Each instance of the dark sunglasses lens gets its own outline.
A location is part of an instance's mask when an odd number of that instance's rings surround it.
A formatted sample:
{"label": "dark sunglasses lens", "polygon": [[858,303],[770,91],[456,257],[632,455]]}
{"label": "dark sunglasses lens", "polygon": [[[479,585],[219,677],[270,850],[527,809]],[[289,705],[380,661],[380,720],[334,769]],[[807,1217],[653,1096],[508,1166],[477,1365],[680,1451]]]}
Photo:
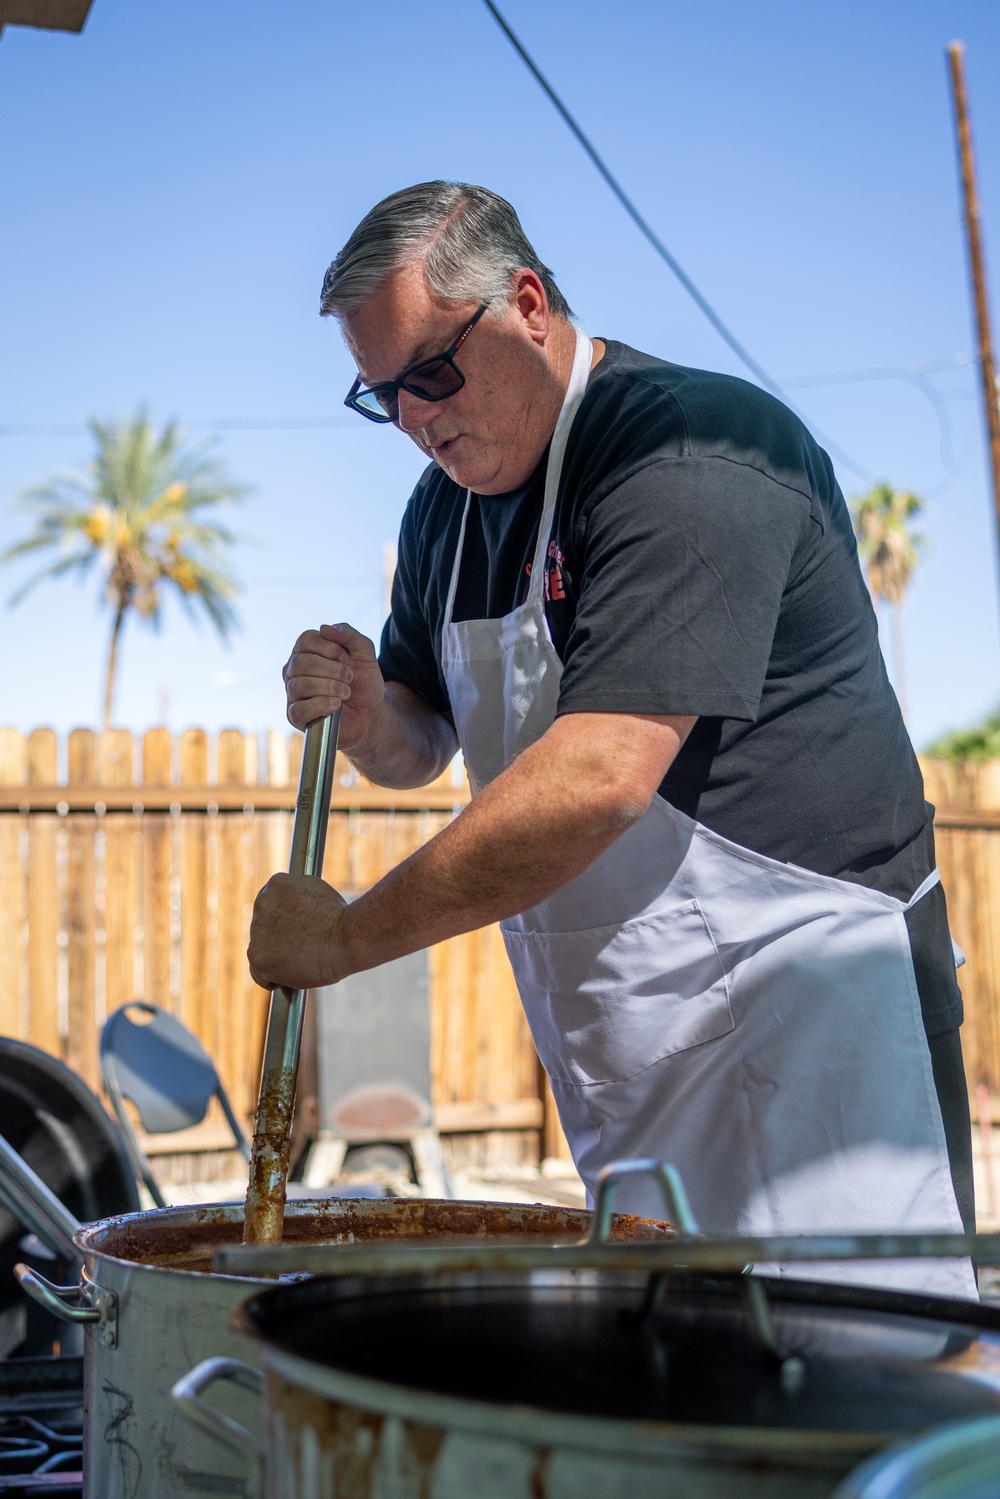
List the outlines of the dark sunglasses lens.
{"label": "dark sunglasses lens", "polygon": [[444,359],[435,359],[427,362],[408,374],[403,383],[403,388],[422,399],[433,402],[445,399],[460,390],[464,382],[462,377],[454,366]]}
{"label": "dark sunglasses lens", "polygon": [[398,402],[395,390],[391,387],[377,387],[372,390],[360,390],[355,398],[355,404],[367,414],[382,420],[395,420],[398,415]]}

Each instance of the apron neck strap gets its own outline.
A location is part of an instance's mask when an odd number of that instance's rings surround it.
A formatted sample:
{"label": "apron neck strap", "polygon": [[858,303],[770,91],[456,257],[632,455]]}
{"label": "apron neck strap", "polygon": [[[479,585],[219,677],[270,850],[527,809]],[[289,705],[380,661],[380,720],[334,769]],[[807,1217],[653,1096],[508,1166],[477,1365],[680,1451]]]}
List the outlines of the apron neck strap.
{"label": "apron neck strap", "polygon": [[551,440],[546,473],[544,497],[530,579],[527,603],[544,601],[545,565],[561,476],[570,430],[586,390],[590,371],[593,349],[591,341],[580,329],[575,328],[576,343],[571,373],[558,420]]}
{"label": "apron neck strap", "polygon": [[443,624],[445,631],[451,626],[465,537],[468,515],[471,504],[472,491],[467,489],[460,528],[446,602]]}
{"label": "apron neck strap", "polygon": [[[576,344],[570,378],[550,444],[546,472],[544,498],[526,603],[533,603],[544,600],[545,559],[549,541],[562,468],[570,429],[586,390],[592,358],[592,342],[580,329],[575,328]],[[451,625],[472,492],[468,489],[445,608],[444,623],[445,628]]]}

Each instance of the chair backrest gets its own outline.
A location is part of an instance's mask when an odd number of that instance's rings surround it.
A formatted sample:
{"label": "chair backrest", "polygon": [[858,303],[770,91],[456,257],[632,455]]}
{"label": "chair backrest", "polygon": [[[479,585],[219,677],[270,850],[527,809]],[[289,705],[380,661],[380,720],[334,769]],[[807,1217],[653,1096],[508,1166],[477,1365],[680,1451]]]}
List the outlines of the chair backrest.
{"label": "chair backrest", "polygon": [[[204,1119],[210,1101],[219,1088],[219,1079],[211,1058],[194,1035],[181,1022],[155,1004],[137,1000],[124,1005],[108,1019],[102,1031],[100,1047],[102,1072],[109,1092],[116,1088],[138,1111],[143,1128],[150,1134],[169,1133],[196,1125]],[[128,1012],[140,1011],[152,1019],[137,1025]]]}
{"label": "chair backrest", "polygon": [[315,991],[317,1039],[320,1129],[348,1140],[371,1138],[404,1138],[414,1129],[426,1129],[432,1121],[429,986],[429,956],[425,949],[353,975],[335,985]]}

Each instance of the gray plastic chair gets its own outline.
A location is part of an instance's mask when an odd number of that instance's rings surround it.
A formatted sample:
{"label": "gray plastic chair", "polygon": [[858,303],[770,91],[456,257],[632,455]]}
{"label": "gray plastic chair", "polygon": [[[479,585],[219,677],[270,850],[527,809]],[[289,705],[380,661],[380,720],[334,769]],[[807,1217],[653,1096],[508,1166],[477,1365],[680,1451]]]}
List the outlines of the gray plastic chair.
{"label": "gray plastic chair", "polygon": [[[211,1059],[197,1038],[175,1017],[155,1004],[135,999],[118,1009],[106,1022],[101,1033],[100,1058],[103,1082],[121,1127],[135,1170],[159,1208],[167,1206],[124,1104],[127,1099],[136,1107],[143,1129],[150,1134],[166,1134],[195,1126],[204,1120],[211,1098],[216,1097],[232,1130],[236,1146],[249,1162],[251,1150]],[[129,1017],[130,1010],[152,1017],[147,1023],[138,1024]]]}

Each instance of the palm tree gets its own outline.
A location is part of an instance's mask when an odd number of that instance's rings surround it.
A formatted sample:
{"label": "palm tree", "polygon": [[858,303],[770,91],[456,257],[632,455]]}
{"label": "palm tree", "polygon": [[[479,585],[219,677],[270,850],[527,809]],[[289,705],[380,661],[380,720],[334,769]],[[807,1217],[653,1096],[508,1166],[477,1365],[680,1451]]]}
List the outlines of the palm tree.
{"label": "palm tree", "polygon": [[906,694],[902,626],[902,607],[905,595],[927,539],[912,529],[912,518],[924,510],[924,501],[914,493],[898,491],[886,483],[881,483],[853,501],[851,507],[855,533],[877,614],[882,601],[892,608],[893,650],[897,693],[904,719],[906,715]]}
{"label": "palm tree", "polygon": [[103,725],[106,731],[111,721],[121,631],[130,610],[155,627],[160,625],[163,584],[172,585],[190,614],[200,605],[223,638],[237,620],[231,601],[239,586],[220,564],[220,553],[235,540],[229,531],[203,515],[221,504],[241,500],[248,491],[231,480],[203,449],[184,449],[174,422],[156,434],[141,409],[132,421],[118,424],[89,422],[98,452],[83,474],[60,477],[21,494],[19,508],[35,517],[32,533],[3,553],[3,563],[36,552],[55,550],[57,557],[19,588],[9,601],[13,607],[42,579],[100,571],[104,597],[112,616],[105,677]]}

